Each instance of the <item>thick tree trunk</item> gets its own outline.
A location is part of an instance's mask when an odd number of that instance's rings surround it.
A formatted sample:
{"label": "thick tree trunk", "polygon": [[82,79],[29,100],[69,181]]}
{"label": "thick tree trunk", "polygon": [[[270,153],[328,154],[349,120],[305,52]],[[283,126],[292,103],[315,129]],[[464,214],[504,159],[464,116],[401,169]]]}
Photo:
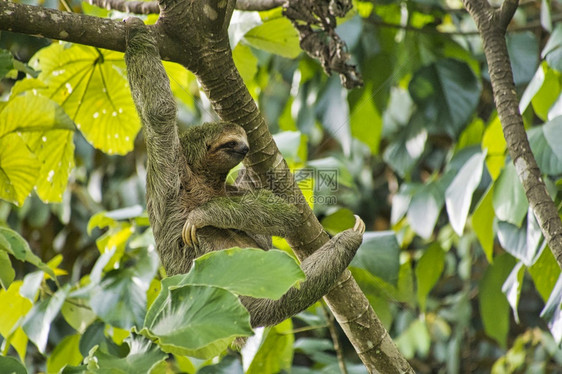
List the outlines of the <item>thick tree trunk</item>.
{"label": "thick tree trunk", "polygon": [[518,6],[518,0],[505,0],[499,9],[493,9],[486,0],[463,0],[464,5],[474,19],[482,39],[495,101],[497,109],[510,155],[525,191],[528,201],[552,252],[562,269],[562,224],[556,206],[548,193],[530,146],[518,106],[518,100],[505,37],[507,28]]}
{"label": "thick tree trunk", "polygon": [[[274,182],[269,186],[277,194],[297,204],[302,213],[303,221],[301,228],[288,239],[298,257],[305,258],[328,241],[328,237],[306,202],[276,145],[273,140],[264,119],[244,84],[232,60],[227,31],[235,1],[213,0],[164,0],[159,3],[161,9],[159,22],[150,28],[159,42],[160,50],[163,58],[180,63],[196,74],[219,116],[225,120],[238,123],[245,128],[250,142],[251,152],[248,156],[247,166],[259,175],[264,185],[268,185],[273,174]],[[413,373],[412,368],[400,353],[350,273],[346,271],[342,276],[340,283],[325,297],[328,304],[369,371],[385,373]],[[124,28],[119,22],[0,1],[0,29],[63,40],[120,51],[125,49]]]}

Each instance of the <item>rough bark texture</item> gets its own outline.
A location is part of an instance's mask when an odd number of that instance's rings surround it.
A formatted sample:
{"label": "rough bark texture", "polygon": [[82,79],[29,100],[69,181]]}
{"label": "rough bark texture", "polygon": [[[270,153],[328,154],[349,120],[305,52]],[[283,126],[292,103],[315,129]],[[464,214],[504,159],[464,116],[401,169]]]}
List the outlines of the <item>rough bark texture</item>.
{"label": "rough bark texture", "polygon": [[[247,166],[259,175],[263,184],[271,188],[276,194],[297,205],[302,217],[302,224],[288,240],[297,255],[302,259],[308,256],[327,242],[329,238],[310,209],[272,138],[264,119],[244,84],[232,60],[227,31],[235,0],[164,0],[160,2],[161,15],[157,24],[150,29],[157,41],[163,58],[180,63],[196,74],[219,116],[224,120],[237,123],[244,127],[247,133],[251,151],[247,158]],[[393,373],[414,372],[407,361],[400,353],[350,273],[345,271],[338,285],[325,297],[328,304],[364,363],[370,372]],[[41,36],[120,51],[125,51],[125,29],[120,22],[0,1],[0,29]]]}
{"label": "rough bark texture", "polygon": [[529,203],[545,237],[560,267],[562,267],[562,224],[557,209],[546,188],[541,176],[541,172],[532,153],[525,130],[523,120],[518,108],[518,101],[505,37],[507,28],[518,6],[518,0],[505,0],[499,9],[492,8],[486,0],[463,0],[464,5],[474,19],[482,39],[495,101],[509,152],[527,196]]}

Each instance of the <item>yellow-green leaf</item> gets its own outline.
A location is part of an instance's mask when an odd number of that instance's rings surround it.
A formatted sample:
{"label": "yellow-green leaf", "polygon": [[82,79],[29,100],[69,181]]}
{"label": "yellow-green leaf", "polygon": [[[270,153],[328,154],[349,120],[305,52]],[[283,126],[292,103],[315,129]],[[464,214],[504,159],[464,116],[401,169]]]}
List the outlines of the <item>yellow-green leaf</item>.
{"label": "yellow-green leaf", "polygon": [[45,131],[43,130],[57,129],[74,130],[74,126],[72,122],[59,105],[57,105],[54,101],[42,96],[30,94],[16,97],[9,101],[0,113],[0,137],[8,133],[12,132]]}
{"label": "yellow-green leaf", "polygon": [[39,197],[46,203],[53,202],[61,202],[65,190],[67,185],[69,176],[74,167],[74,153],[73,132],[65,130],[49,130],[51,131],[37,132],[28,134],[24,134],[25,141],[38,158],[41,163],[41,168],[39,172],[39,176],[36,182],[36,190]]}
{"label": "yellow-green leaf", "polygon": [[35,55],[30,64],[33,68],[42,71],[38,79],[49,87],[41,92],[42,94],[51,98],[62,106],[91,144],[109,154],[125,154],[133,148],[134,139],[140,127],[140,122],[129,91],[128,83],[126,79],[122,54],[79,45],[52,44],[51,46],[42,49]]}
{"label": "yellow-green leaf", "polygon": [[254,28],[244,35],[244,39],[252,46],[284,57],[293,59],[297,57],[301,51],[299,44],[299,39],[298,34],[287,18],[276,18],[265,22],[261,25]]}
{"label": "yellow-green leaf", "polygon": [[30,193],[36,182],[40,166],[36,156],[29,150],[20,136],[16,133],[10,133],[0,138],[0,198],[12,203],[21,206],[26,198]]}
{"label": "yellow-green leaf", "polygon": [[74,335],[66,336],[63,340],[58,343],[47,360],[47,373],[58,373],[60,369],[66,366],[72,366],[80,364],[83,358],[79,349],[79,344],[81,336],[79,333]]}
{"label": "yellow-green leaf", "polygon": [[22,284],[22,281],[14,281],[7,290],[0,289],[0,303],[3,307],[0,310],[0,334],[6,339],[7,343],[13,345],[23,362],[25,358],[27,343],[28,340],[21,327],[14,329],[19,320],[23,318],[32,307],[32,303],[27,299],[19,294],[19,290]]}

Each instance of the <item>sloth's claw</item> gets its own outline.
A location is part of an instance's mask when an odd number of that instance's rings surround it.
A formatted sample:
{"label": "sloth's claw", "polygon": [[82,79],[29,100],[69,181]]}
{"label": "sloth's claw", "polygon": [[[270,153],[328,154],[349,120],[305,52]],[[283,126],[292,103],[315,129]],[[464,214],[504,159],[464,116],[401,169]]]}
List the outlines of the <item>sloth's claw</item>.
{"label": "sloth's claw", "polygon": [[196,234],[196,227],[188,220],[186,220],[182,230],[182,239],[185,244],[190,247],[194,247],[198,245],[198,242]]}
{"label": "sloth's claw", "polygon": [[362,234],[365,232],[365,225],[363,221],[358,215],[354,215],[356,219],[355,224],[353,228],[354,231],[359,232]]}

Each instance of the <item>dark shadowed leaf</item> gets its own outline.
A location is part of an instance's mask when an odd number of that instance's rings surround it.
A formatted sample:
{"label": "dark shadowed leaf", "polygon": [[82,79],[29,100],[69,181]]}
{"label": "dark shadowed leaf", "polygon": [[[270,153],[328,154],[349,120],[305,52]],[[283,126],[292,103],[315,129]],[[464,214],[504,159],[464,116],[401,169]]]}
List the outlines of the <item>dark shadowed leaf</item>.
{"label": "dark shadowed leaf", "polygon": [[413,99],[418,105],[419,110],[422,110],[426,118],[431,122],[427,125],[438,133],[445,133],[454,136],[459,133],[470,117],[476,107],[480,96],[481,86],[474,73],[466,63],[451,59],[442,59],[417,71],[411,81],[408,89]]}
{"label": "dark shadowed leaf", "polygon": [[16,359],[12,357],[0,356],[0,372],[8,374],[8,373],[13,374],[27,374],[27,371],[25,367],[21,362]]}

